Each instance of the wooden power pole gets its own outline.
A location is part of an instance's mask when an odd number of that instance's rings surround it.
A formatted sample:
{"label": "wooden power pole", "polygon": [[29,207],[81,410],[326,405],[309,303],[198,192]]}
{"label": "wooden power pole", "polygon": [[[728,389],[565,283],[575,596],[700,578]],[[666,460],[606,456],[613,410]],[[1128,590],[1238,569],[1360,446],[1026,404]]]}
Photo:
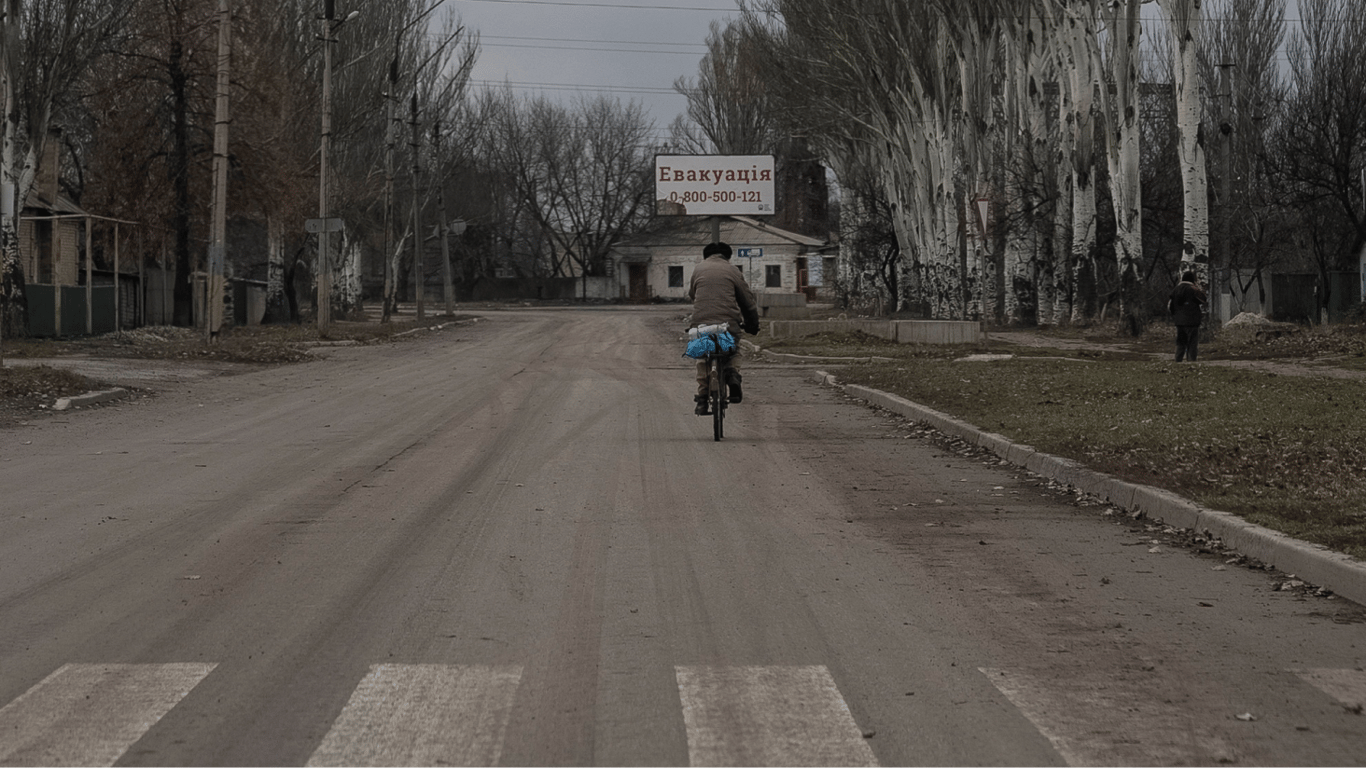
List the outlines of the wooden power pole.
{"label": "wooden power pole", "polygon": [[420,224],[420,214],[421,202],[419,196],[420,146],[418,115],[418,99],[415,91],[411,98],[412,170],[412,216],[414,248],[416,307],[416,317],[419,322],[425,320],[425,287],[424,240],[422,236]]}
{"label": "wooden power pole", "polygon": [[214,183],[211,243],[209,249],[206,318],[206,340],[211,343],[217,340],[223,324],[223,313],[225,282],[226,222],[230,87],[231,19],[229,0],[218,0],[219,24],[217,83],[213,167]]}

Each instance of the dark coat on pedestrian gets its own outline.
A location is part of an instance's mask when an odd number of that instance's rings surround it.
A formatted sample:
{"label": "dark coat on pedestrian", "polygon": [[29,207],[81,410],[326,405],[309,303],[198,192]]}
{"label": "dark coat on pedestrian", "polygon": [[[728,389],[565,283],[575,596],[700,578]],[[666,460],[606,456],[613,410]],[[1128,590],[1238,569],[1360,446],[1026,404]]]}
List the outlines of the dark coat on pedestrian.
{"label": "dark coat on pedestrian", "polygon": [[1195,280],[1194,273],[1187,273],[1173,291],[1168,301],[1168,310],[1175,326],[1200,326],[1203,316],[1203,306],[1207,301],[1206,291]]}

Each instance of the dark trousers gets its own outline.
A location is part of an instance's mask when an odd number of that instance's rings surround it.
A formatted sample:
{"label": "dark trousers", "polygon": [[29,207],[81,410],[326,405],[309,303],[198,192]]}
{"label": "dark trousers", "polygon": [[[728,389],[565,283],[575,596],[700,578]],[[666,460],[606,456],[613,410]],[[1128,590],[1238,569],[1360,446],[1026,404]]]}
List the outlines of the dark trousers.
{"label": "dark trousers", "polygon": [[1200,326],[1177,326],[1176,347],[1175,361],[1180,362],[1186,357],[1193,362],[1197,359]]}

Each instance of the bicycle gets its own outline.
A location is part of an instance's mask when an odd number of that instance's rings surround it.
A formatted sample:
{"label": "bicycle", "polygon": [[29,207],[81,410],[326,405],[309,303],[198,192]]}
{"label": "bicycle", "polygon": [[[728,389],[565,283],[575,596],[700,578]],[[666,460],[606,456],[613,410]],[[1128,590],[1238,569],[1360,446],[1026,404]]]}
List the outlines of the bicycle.
{"label": "bicycle", "polygon": [[724,435],[724,421],[726,409],[729,403],[728,376],[731,360],[738,351],[734,346],[730,352],[722,351],[721,334],[728,334],[728,324],[704,326],[696,329],[696,338],[707,337],[711,340],[710,350],[701,359],[708,369],[709,409],[713,419],[713,429],[714,441],[720,441]]}

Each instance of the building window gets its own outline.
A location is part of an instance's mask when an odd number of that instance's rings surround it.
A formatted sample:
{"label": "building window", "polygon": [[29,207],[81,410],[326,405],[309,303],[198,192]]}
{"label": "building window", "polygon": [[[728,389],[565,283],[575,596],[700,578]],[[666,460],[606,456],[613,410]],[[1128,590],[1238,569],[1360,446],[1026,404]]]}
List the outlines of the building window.
{"label": "building window", "polygon": [[765,269],[766,283],[766,287],[771,288],[781,288],[783,284],[782,277],[782,265],[766,265]]}
{"label": "building window", "polygon": [[683,266],[668,266],[668,284],[670,288],[682,288],[684,285],[684,270]]}

